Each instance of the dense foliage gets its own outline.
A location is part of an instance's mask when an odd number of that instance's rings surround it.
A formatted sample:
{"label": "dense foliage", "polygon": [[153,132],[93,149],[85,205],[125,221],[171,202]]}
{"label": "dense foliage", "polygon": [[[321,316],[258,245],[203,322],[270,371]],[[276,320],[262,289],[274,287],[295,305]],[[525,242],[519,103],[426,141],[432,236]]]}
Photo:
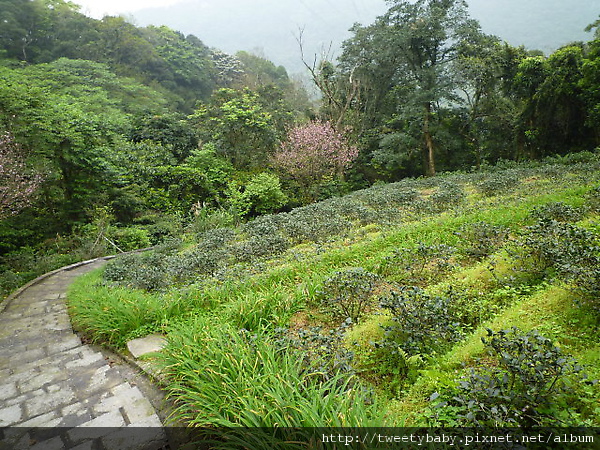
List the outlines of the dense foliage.
{"label": "dense foliage", "polygon": [[597,32],[588,43],[572,43],[549,55],[510,46],[482,32],[462,0],[388,0],[389,10],[369,26],[355,26],[338,62],[323,61],[310,70],[323,95],[318,109],[281,68],[254,54],[227,55],[166,27],[138,27],[119,17],[89,19],[64,0],[0,0],[0,268],[0,289],[4,295],[36,275],[77,260],[153,246],[153,251],[124,255],[79,283],[70,299],[75,325],[93,341],[123,349],[127,340],[154,332],[166,333],[170,344],[163,354],[167,388],[177,403],[176,416],[192,425],[330,425],[341,426],[393,424],[506,425],[598,424],[597,386],[577,381],[581,371],[569,352],[598,377],[597,323],[600,264],[598,124],[600,40]]}
{"label": "dense foliage", "polygon": [[[597,153],[582,153],[529,164],[512,164],[470,174],[455,173],[380,185],[281,213],[264,215],[239,225],[223,219],[220,228],[196,232],[191,227],[179,242],[167,242],[152,252],[122,256],[110,262],[103,271],[81,279],[69,296],[75,325],[92,340],[123,348],[128,339],[158,332],[165,335],[169,343],[158,360],[164,367],[168,392],[177,405],[176,418],[194,426],[275,426],[282,423],[303,426],[451,426],[521,427],[536,426],[593,426],[598,424],[598,345],[597,272],[599,264],[598,192],[600,160]],[[286,435],[254,435],[257,444],[276,446]],[[208,435],[206,439],[245,439],[241,433]],[[310,441],[310,430],[287,438]],[[478,189],[494,179],[496,193]]]}

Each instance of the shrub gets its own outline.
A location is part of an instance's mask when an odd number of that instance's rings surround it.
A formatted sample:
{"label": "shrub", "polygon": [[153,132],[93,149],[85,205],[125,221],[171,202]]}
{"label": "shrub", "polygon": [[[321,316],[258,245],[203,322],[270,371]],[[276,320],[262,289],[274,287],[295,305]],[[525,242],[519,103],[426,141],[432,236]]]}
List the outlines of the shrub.
{"label": "shrub", "polygon": [[442,351],[462,337],[463,333],[455,313],[451,307],[451,300],[447,298],[433,297],[426,294],[419,287],[401,287],[392,291],[380,300],[380,306],[391,315],[392,324],[384,327],[385,333],[384,338],[378,345],[389,349],[393,352],[403,351],[410,355],[427,354]]}
{"label": "shrub", "polygon": [[281,228],[278,223],[279,218],[276,216],[262,216],[250,222],[244,227],[244,231],[249,235],[249,238],[233,244],[229,247],[234,256],[240,261],[250,261],[258,258],[267,257],[273,257],[287,250],[290,244],[288,240],[281,232]]}
{"label": "shrub", "polygon": [[591,210],[596,212],[600,212],[600,186],[596,186],[590,190],[586,196],[586,204]]}
{"label": "shrub", "polygon": [[570,377],[580,372],[581,368],[574,359],[566,355],[548,339],[542,336],[535,330],[525,333],[515,327],[510,330],[494,332],[488,329],[486,338],[481,338],[487,350],[497,363],[497,367],[475,370],[461,380],[453,392],[445,394],[446,400],[438,404],[436,408],[447,406],[454,407],[457,412],[454,425],[465,426],[515,426],[522,427],[533,426],[564,425],[567,396],[569,389]]}
{"label": "shrub", "polygon": [[151,243],[149,234],[145,229],[138,227],[128,227],[126,228],[116,228],[110,230],[110,238],[114,240],[116,244],[124,252],[151,247]]}
{"label": "shrub", "polygon": [[386,258],[381,265],[380,270],[383,274],[391,274],[400,272],[400,276],[402,280],[408,283],[417,283],[425,281],[429,278],[438,278],[454,268],[451,258],[455,255],[456,249],[450,246],[444,244],[432,245],[427,245],[419,242],[416,248],[403,248],[394,250],[393,254]]}
{"label": "shrub", "polygon": [[350,268],[343,271],[338,271],[332,276],[325,280],[321,289],[318,294],[318,298],[327,311],[335,317],[344,319],[350,318],[352,322],[358,322],[368,309],[372,301],[373,292],[379,281],[379,277],[375,274],[369,272],[362,268]]}
{"label": "shrub", "polygon": [[501,172],[491,173],[483,180],[476,185],[479,191],[486,196],[493,196],[507,193],[519,183],[519,179],[514,171],[503,171]]}
{"label": "shrub", "polygon": [[295,330],[279,329],[280,337],[277,345],[290,346],[300,351],[303,356],[303,366],[318,371],[325,381],[342,373],[349,375],[356,373],[352,365],[354,353],[346,348],[344,340],[348,329],[354,324],[349,318],[338,327],[328,329],[318,326]]}
{"label": "shrub", "polygon": [[530,212],[529,216],[539,221],[550,220],[554,220],[560,222],[575,222],[579,220],[583,217],[583,211],[579,208],[560,202],[552,202],[536,207]]}
{"label": "shrub", "polygon": [[458,184],[447,181],[442,181],[437,190],[431,195],[430,200],[433,205],[433,211],[442,211],[459,204],[464,200],[466,196],[462,187]]}
{"label": "shrub", "polygon": [[267,173],[260,173],[252,178],[244,187],[241,191],[235,188],[230,189],[230,196],[229,201],[234,209],[242,216],[267,214],[275,212],[285,205],[287,201],[287,197],[282,191],[279,178],[275,175]]}
{"label": "shrub", "polygon": [[589,300],[593,302],[592,306],[599,308],[597,299],[600,292],[600,246],[598,242],[598,236],[593,232],[571,224],[547,219],[543,219],[534,225],[526,228],[525,234],[520,242],[524,255],[521,260],[521,269],[541,275],[549,275],[561,278],[572,285]]}
{"label": "shrub", "polygon": [[469,256],[477,259],[481,259],[501,248],[508,238],[509,234],[509,230],[505,227],[499,226],[495,226],[486,222],[477,222],[463,226],[457,234],[462,242],[462,250]]}
{"label": "shrub", "polygon": [[148,291],[153,291],[165,288],[171,283],[167,276],[168,270],[167,260],[165,255],[155,252],[146,252],[148,253],[129,254],[121,256],[109,262],[106,266],[104,273],[104,278],[109,281],[116,282],[121,285],[136,289],[140,289]]}
{"label": "shrub", "polygon": [[196,204],[192,209],[192,214],[193,218],[189,226],[190,230],[201,235],[204,233],[217,229],[231,227],[235,225],[237,221],[236,215],[230,211],[223,208],[211,208],[204,205]]}

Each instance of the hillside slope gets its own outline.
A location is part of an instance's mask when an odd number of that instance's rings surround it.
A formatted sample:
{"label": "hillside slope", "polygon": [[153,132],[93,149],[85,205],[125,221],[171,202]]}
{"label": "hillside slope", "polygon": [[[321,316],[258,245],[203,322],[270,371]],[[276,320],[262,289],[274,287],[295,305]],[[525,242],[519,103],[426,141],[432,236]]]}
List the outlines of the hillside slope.
{"label": "hillside slope", "polygon": [[599,425],[598,385],[585,381],[599,377],[598,294],[600,275],[600,159],[597,154],[584,153],[530,165],[512,165],[472,174],[454,174],[382,185],[278,215],[263,216],[237,229],[225,228],[185,236],[181,243],[164,246],[153,253],[119,258],[103,271],[81,279],[69,296],[74,324],[94,341],[120,348],[129,339],[155,332],[166,334],[169,344],[159,359],[164,364],[168,390],[179,406],[176,416],[194,426],[431,426],[543,426]]}

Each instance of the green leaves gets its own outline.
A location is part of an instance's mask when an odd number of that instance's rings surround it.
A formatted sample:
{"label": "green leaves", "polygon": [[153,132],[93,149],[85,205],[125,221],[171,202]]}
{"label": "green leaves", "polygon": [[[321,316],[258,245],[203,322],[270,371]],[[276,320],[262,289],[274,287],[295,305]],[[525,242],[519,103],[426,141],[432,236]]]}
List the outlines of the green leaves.
{"label": "green leaves", "polygon": [[[489,426],[493,427],[512,426],[526,427],[531,426],[567,425],[561,420],[564,415],[561,409],[567,407],[565,399],[570,390],[569,379],[577,377],[581,369],[574,359],[566,355],[547,338],[541,335],[535,330],[525,333],[514,327],[508,330],[494,331],[487,328],[487,336],[481,338],[488,351],[498,364],[497,368],[473,370],[459,381],[453,394],[442,396],[447,399],[443,404],[457,408],[456,423],[450,424],[461,426]],[[435,401],[439,396],[432,396],[431,401]]]}

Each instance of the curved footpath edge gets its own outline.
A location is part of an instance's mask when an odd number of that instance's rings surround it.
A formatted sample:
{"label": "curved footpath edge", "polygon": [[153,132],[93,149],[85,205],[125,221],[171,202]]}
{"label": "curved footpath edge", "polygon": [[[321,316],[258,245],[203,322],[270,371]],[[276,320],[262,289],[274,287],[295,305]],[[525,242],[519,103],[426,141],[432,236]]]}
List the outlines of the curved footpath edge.
{"label": "curved footpath edge", "polygon": [[[115,255],[72,264],[45,274],[31,281],[13,293],[0,304],[0,449],[85,449],[153,450],[169,448],[167,434],[162,421],[142,385],[154,388],[144,377],[130,366],[90,345],[83,344],[72,328],[65,301],[67,287],[78,276],[100,267]],[[156,405],[160,395],[155,392],[151,395]]]}

